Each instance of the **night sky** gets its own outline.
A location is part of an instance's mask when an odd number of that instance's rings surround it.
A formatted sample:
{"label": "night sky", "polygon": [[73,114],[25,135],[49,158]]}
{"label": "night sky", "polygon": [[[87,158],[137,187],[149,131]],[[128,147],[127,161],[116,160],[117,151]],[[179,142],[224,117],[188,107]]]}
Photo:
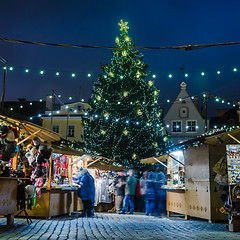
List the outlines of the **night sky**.
{"label": "night sky", "polygon": [[[86,1],[58,0],[27,0],[22,1],[16,0],[1,1],[0,14],[1,18],[0,25],[0,37],[20,40],[69,44],[105,46],[115,46],[115,37],[120,35],[118,23],[121,19],[129,23],[129,34],[137,46],[157,47],[164,46],[176,46],[188,44],[200,44],[234,42],[240,41],[240,1],[236,0],[189,1],[169,0],[148,1],[140,0],[134,1],[124,0],[120,1],[108,0],[101,1],[93,0]],[[110,63],[111,51],[107,49],[87,49],[45,46],[11,43],[0,41],[0,56],[8,60],[8,66],[13,66],[13,71],[8,71],[6,91],[6,100],[15,100],[20,97],[29,100],[36,100],[43,98],[53,90],[58,94],[62,94],[62,102],[67,102],[67,97],[72,96],[75,102],[82,98],[87,99],[91,96],[92,81],[96,81],[99,73],[101,73],[100,64]],[[174,100],[180,90],[180,84],[184,78],[188,85],[187,90],[190,95],[200,95],[205,91],[227,99],[236,101],[240,100],[240,65],[239,61],[240,51],[240,45],[214,47],[191,51],[175,50],[140,50],[144,55],[144,59],[152,73],[157,75],[155,83],[160,89],[160,105],[165,107],[167,99]],[[224,108],[228,106],[210,100],[209,103],[212,108]],[[0,88],[2,91],[3,70],[0,70]],[[189,78],[185,78],[181,70],[184,65],[184,72],[189,74]],[[70,73],[76,73],[76,77],[72,78]],[[40,76],[40,70],[45,70],[44,74]],[[29,69],[29,73],[24,72],[25,67]],[[86,77],[88,73],[92,74],[91,78]],[[221,74],[217,75],[217,70],[221,70]],[[239,71],[233,72],[234,66]],[[202,70],[206,75],[201,75]],[[214,115],[215,111],[209,114]],[[57,71],[60,75],[56,76]],[[169,78],[170,73],[173,77]]]}

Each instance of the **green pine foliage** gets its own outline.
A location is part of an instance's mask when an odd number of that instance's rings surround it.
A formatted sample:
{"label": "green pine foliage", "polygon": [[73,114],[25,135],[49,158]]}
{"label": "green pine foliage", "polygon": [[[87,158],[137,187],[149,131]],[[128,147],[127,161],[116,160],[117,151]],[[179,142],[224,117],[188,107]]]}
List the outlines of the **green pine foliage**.
{"label": "green pine foliage", "polygon": [[84,134],[84,139],[86,150],[91,153],[109,158],[125,166],[138,169],[141,168],[140,159],[159,155],[163,150],[167,140],[161,116],[161,111],[158,104],[159,90],[154,87],[154,79],[145,80],[152,72],[147,72],[148,66],[143,61],[143,55],[137,50],[132,48],[135,44],[128,35],[128,28],[127,23],[122,21],[119,24],[121,28],[121,37],[116,37],[116,43],[117,49],[112,52],[111,63],[102,66],[103,74],[99,75],[98,81],[94,83],[93,93],[90,99],[91,113],[83,120]]}

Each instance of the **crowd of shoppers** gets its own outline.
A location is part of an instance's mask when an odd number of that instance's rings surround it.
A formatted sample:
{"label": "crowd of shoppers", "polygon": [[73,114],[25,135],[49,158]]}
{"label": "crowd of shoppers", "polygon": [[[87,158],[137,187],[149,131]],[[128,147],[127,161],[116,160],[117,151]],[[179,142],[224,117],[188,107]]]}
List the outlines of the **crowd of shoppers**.
{"label": "crowd of shoppers", "polygon": [[[165,176],[160,166],[158,166],[155,171],[145,171],[139,179],[136,178],[133,170],[129,170],[128,172],[118,172],[115,181],[115,191],[116,197],[115,204],[117,213],[124,214],[129,210],[128,214],[133,214],[134,210],[137,211],[144,211],[146,215],[155,215],[157,216],[166,214],[166,190],[162,186],[166,184],[165,180]],[[119,187],[121,189],[119,192]],[[122,204],[123,206],[121,210]]]}
{"label": "crowd of shoppers", "polygon": [[[115,200],[115,204],[116,212],[120,214],[133,214],[134,211],[145,212],[146,215],[151,215],[158,216],[166,214],[166,190],[162,186],[166,184],[165,177],[163,170],[160,165],[153,170],[148,171],[144,171],[142,175],[137,177],[136,173],[131,169],[127,171],[117,171],[114,180]],[[90,217],[93,216],[93,207],[95,195],[95,191],[94,180],[93,178],[86,169],[81,169],[77,177],[76,182],[79,187],[78,194],[82,201],[83,205],[83,212],[82,216],[86,216]]]}

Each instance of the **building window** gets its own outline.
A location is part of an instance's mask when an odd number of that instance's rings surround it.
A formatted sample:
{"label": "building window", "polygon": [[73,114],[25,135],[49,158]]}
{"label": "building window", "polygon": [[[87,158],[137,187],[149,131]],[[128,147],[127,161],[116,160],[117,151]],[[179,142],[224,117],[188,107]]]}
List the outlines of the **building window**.
{"label": "building window", "polygon": [[68,137],[75,137],[75,125],[69,125],[68,128]]}
{"label": "building window", "polygon": [[187,121],[186,130],[188,132],[196,132],[197,126],[196,122],[197,123],[196,121]]}
{"label": "building window", "polygon": [[59,125],[53,125],[52,127],[52,131],[55,131],[53,132],[59,133]]}
{"label": "building window", "polygon": [[182,132],[181,125],[181,121],[173,121],[172,124],[172,132]]}

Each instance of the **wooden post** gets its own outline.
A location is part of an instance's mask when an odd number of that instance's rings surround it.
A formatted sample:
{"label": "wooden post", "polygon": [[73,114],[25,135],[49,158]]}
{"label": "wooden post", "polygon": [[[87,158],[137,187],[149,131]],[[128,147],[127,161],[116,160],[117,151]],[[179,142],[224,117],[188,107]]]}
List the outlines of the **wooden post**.
{"label": "wooden post", "polygon": [[20,154],[18,151],[14,156],[12,160],[12,166],[13,170],[16,170],[17,168],[18,157]]}
{"label": "wooden post", "polygon": [[7,225],[13,225],[14,223],[14,214],[8,214],[7,217]]}
{"label": "wooden post", "polygon": [[50,190],[51,188],[52,174],[52,162],[53,164],[52,153],[49,159],[48,173],[48,177],[47,181],[48,179],[47,185],[47,189]]}
{"label": "wooden post", "polygon": [[68,174],[69,184],[72,185],[72,169],[73,165],[72,164],[73,160],[73,156],[70,156],[69,159],[68,170]]}

